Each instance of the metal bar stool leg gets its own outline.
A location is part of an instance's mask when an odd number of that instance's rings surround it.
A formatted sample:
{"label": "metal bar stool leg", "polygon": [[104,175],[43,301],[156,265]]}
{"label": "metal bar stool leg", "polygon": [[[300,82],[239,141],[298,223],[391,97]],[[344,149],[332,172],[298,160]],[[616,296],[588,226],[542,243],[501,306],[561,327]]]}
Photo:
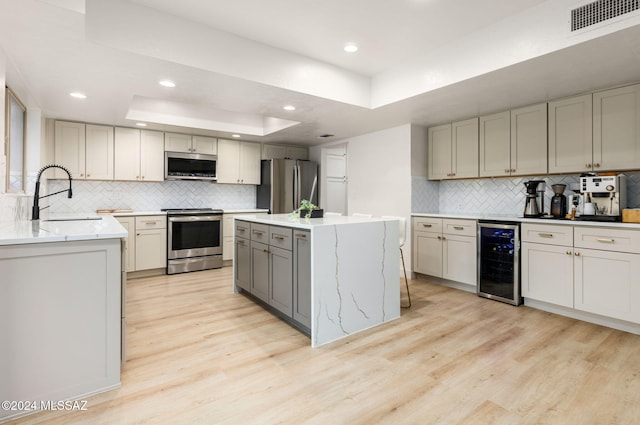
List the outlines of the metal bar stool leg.
{"label": "metal bar stool leg", "polygon": [[411,306],[411,300],[406,271],[405,263],[402,248],[400,248],[400,252],[402,261],[403,268],[405,280],[405,284],[408,298],[408,305],[404,306],[401,305],[402,308],[410,308]]}

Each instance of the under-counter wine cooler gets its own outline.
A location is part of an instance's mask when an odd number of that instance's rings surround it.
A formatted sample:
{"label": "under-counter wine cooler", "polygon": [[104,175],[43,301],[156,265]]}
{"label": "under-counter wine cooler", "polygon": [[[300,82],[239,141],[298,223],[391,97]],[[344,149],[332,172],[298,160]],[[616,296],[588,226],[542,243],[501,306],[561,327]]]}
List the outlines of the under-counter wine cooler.
{"label": "under-counter wine cooler", "polygon": [[520,223],[512,222],[480,221],[478,228],[478,272],[477,295],[515,305],[521,304],[519,254],[520,248]]}

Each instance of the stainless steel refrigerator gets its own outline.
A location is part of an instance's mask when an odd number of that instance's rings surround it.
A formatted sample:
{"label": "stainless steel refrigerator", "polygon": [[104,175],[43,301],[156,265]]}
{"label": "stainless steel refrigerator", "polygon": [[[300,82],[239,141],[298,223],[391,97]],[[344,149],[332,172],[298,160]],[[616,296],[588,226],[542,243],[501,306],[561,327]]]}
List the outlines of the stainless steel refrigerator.
{"label": "stainless steel refrigerator", "polygon": [[298,208],[302,200],[309,200],[317,206],[318,194],[318,167],[315,162],[303,160],[279,159],[261,160],[261,183],[257,188],[257,208],[269,209],[271,214],[289,213]]}

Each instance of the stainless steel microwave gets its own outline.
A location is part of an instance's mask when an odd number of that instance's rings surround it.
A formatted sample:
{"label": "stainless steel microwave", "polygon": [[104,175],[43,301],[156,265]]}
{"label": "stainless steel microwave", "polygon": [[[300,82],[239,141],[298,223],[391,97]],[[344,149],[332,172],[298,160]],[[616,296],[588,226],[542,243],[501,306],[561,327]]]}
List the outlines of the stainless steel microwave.
{"label": "stainless steel microwave", "polygon": [[195,180],[216,181],[216,168],[217,156],[205,154],[165,151],[165,180]]}

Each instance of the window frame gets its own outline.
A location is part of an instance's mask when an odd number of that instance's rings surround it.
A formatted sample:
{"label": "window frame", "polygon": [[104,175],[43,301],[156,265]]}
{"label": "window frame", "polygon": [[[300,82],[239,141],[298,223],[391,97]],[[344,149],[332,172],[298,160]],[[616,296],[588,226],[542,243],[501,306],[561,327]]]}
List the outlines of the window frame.
{"label": "window frame", "polygon": [[[27,121],[27,108],[13,91],[7,86],[5,86],[5,149],[6,163],[5,188],[5,193],[26,193],[26,143]],[[22,169],[20,183],[20,188],[12,188],[11,183],[11,173],[12,169],[11,158],[12,149],[17,147],[22,150]],[[13,130],[12,123],[12,107],[14,102],[23,111],[22,128],[22,139],[18,144],[14,145],[14,140],[12,137]]]}

